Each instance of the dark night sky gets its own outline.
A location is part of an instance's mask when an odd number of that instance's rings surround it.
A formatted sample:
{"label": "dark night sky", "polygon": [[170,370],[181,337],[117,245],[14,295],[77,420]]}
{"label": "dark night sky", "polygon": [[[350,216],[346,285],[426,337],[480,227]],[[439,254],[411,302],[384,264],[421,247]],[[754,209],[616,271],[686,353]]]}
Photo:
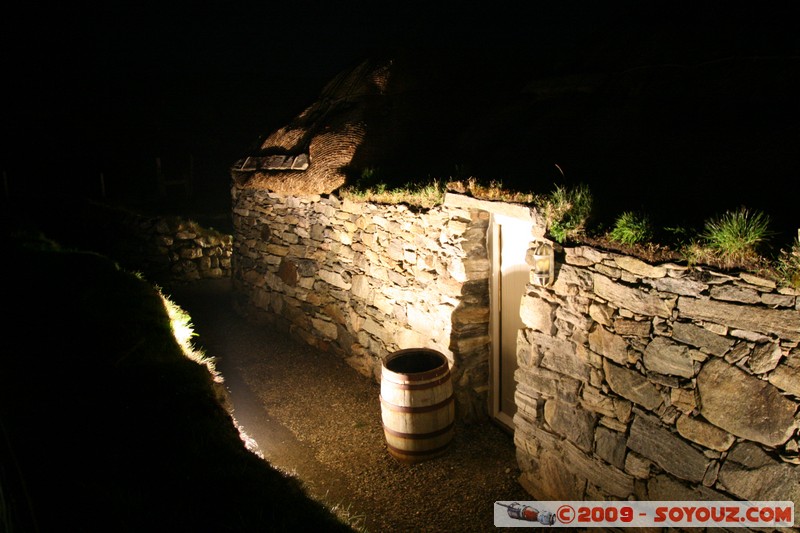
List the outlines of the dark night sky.
{"label": "dark night sky", "polygon": [[162,3],[121,8],[115,3],[87,7],[19,4],[2,22],[4,90],[2,116],[6,134],[1,161],[13,190],[27,183],[77,183],[104,171],[109,181],[152,174],[155,156],[182,158],[193,153],[197,172],[222,173],[258,136],[284,123],[314,101],[326,82],[347,67],[384,48],[407,45],[475,49],[529,46],[544,39],[569,39],[567,33],[586,24],[569,8],[561,19],[551,7],[533,9],[522,22],[518,4],[471,10],[456,5],[406,2],[248,3],[226,2]]}
{"label": "dark night sky", "polygon": [[[0,118],[5,131],[1,163],[13,191],[27,184],[82,184],[77,189],[94,187],[97,173],[105,172],[109,183],[145,180],[152,176],[154,157],[195,158],[196,172],[227,190],[227,167],[259,136],[283,124],[313,101],[326,82],[343,69],[386,47],[411,46],[494,54],[513,69],[554,62],[555,57],[578,68],[626,69],[648,54],[648,60],[701,60],[706,53],[771,55],[797,53],[798,24],[784,4],[769,2],[702,2],[647,2],[588,2],[559,0],[555,2],[490,2],[478,7],[447,3],[381,2],[272,3],[198,2],[138,3],[126,9],[111,3],[86,8],[65,4],[52,7],[20,3],[14,12],[0,19],[4,97]],[[679,50],[675,57],[660,53],[656,44],[646,51],[630,46],[656,32],[667,37],[664,49]],[[703,48],[691,49],[702,40]]]}

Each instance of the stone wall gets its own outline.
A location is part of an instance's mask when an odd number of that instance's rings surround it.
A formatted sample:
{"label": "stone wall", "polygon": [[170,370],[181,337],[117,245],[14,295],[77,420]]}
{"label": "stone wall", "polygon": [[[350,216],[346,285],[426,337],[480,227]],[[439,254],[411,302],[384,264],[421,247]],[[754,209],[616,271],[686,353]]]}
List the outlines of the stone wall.
{"label": "stone wall", "polygon": [[[559,248],[556,281],[548,288],[529,285],[519,310],[526,328],[519,331],[515,439],[523,486],[538,500],[790,500],[800,507],[800,292],[750,274],[729,274],[672,264],[650,265],[634,258],[587,247]],[[234,192],[234,235],[233,278],[240,312],[282,328],[307,343],[339,355],[365,376],[380,380],[381,358],[398,349],[424,346],[442,351],[451,362],[460,418],[471,420],[486,417],[491,345],[489,330],[491,265],[486,243],[491,214],[504,206],[449,194],[443,206],[417,213],[407,207],[343,201],[334,196],[291,197],[242,188]],[[533,237],[541,237],[541,222],[528,210],[535,223]]]}
{"label": "stone wall", "polygon": [[320,349],[336,353],[363,375],[380,380],[382,358],[396,350],[423,346],[440,351],[449,358],[459,419],[470,421],[486,417],[490,345],[489,332],[489,262],[485,243],[490,213],[454,202],[418,213],[403,205],[390,206],[340,200],[335,196],[285,196],[252,189],[234,190],[234,253],[233,278],[241,312],[283,328],[301,340]]}
{"label": "stone wall", "polygon": [[654,266],[626,256],[601,252],[589,247],[565,248],[560,256],[555,284],[547,288],[529,286],[520,311],[527,328],[519,331],[515,427],[518,460],[523,473],[520,482],[538,500],[790,500],[800,509],[800,438],[797,431],[800,424],[800,292],[776,286],[774,282],[747,274],[731,275],[670,264]]}
{"label": "stone wall", "polygon": [[156,218],[141,220],[142,228],[149,240],[155,247],[149,261],[158,261],[163,267],[162,273],[165,279],[171,282],[189,282],[205,279],[231,278],[233,242],[232,235],[219,232],[202,226],[194,221],[173,217],[154,217]]}
{"label": "stone wall", "polygon": [[[232,236],[204,226],[192,220],[178,216],[148,215],[124,209],[99,204],[87,203],[74,211],[68,216],[56,217],[49,223],[48,232],[70,244],[104,254],[128,270],[142,272],[150,281],[165,286],[212,278],[227,278],[231,277]],[[88,235],[89,241],[74,242],[74,235]],[[85,227],[92,227],[94,231],[86,232]]]}

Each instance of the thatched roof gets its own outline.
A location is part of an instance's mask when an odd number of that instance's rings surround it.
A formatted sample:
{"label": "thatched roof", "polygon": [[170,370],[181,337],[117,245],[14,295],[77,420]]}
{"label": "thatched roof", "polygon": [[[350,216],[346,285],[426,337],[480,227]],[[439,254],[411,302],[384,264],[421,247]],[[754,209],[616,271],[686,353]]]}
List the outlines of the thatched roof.
{"label": "thatched roof", "polygon": [[[597,51],[608,55],[592,64],[572,66],[543,65],[529,58],[506,55],[411,51],[389,58],[368,60],[340,74],[326,86],[318,100],[286,126],[271,133],[253,153],[244,154],[232,170],[237,185],[290,194],[326,194],[359,179],[367,169],[375,170],[383,184],[398,185],[423,178],[498,180],[507,188],[546,194],[556,184],[588,183],[604,218],[624,210],[645,210],[669,224],[696,224],[708,216],[741,204],[770,212],[777,224],[796,231],[796,210],[784,200],[797,197],[798,95],[800,88],[800,57],[791,53],[757,56],[730,54],[720,46],[705,46],[703,34],[670,52],[651,42],[630,59],[623,53],[636,45],[627,41]],[[783,183],[784,193],[777,195],[771,184]],[[269,159],[281,155],[290,159]]]}
{"label": "thatched roof", "polygon": [[323,194],[333,192],[346,182],[345,172],[366,135],[368,110],[371,104],[385,93],[392,61],[367,61],[337,75],[323,90],[318,100],[300,114],[289,124],[270,134],[261,144],[258,151],[237,161],[232,169],[236,181],[249,187],[289,194]]}
{"label": "thatched roof", "polygon": [[383,181],[391,182],[393,178],[409,180],[420,172],[431,172],[437,164],[453,165],[453,149],[461,139],[460,134],[473,124],[480,113],[464,112],[468,109],[481,108],[481,103],[491,92],[485,87],[493,78],[481,76],[481,65],[455,61],[445,53],[404,50],[393,55],[369,59],[335,77],[323,90],[318,100],[285,126],[271,133],[253,153],[247,154],[234,164],[232,170],[236,183],[242,186],[289,194],[325,194],[359,178],[366,169],[379,170]]}

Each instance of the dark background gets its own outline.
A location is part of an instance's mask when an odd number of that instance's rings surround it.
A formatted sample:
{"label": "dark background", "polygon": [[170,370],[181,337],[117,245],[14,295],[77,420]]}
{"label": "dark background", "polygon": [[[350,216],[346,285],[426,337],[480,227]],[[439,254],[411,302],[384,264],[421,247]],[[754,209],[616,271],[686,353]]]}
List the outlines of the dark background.
{"label": "dark background", "polygon": [[[680,97],[647,108],[625,107],[624,113],[636,114],[631,139],[659,139],[604,158],[602,132],[593,146],[572,145],[533,127],[513,140],[516,153],[532,145],[551,152],[573,180],[604,180],[610,190],[628,190],[632,198],[648,193],[651,205],[659,200],[652,190],[655,179],[676,178],[667,188],[686,189],[685,200],[669,208],[694,223],[702,206],[713,209],[745,203],[771,212],[786,235],[799,225],[793,204],[798,193],[796,140],[800,139],[797,94],[787,91],[797,81],[798,25],[788,2],[572,2],[493,2],[474,7],[460,4],[396,2],[258,3],[212,2],[117,5],[18,5],[2,17],[3,126],[2,167],[5,177],[5,201],[33,192],[99,196],[102,173],[108,198],[141,204],[156,203],[156,157],[168,178],[187,173],[191,156],[195,181],[194,198],[211,209],[226,209],[229,203],[229,166],[261,136],[284,124],[314,101],[323,87],[335,74],[375,53],[397,48],[434,51],[494,64],[493,71],[521,83],[542,77],[630,72],[651,65],[694,65],[726,58],[781,58],[784,66],[765,72],[781,77],[775,85],[766,78],[758,94],[740,95],[730,103],[691,100],[691,90],[680,88]],[[685,133],[713,131],[706,138],[717,174],[691,160],[706,146],[680,143]],[[737,192],[725,202],[710,201],[722,185]],[[588,110],[584,101],[572,107],[572,121]],[[548,162],[547,183],[558,177]],[[662,146],[659,135],[669,135],[672,142]],[[748,143],[761,143],[749,156]],[[616,109],[604,101],[605,113]]]}

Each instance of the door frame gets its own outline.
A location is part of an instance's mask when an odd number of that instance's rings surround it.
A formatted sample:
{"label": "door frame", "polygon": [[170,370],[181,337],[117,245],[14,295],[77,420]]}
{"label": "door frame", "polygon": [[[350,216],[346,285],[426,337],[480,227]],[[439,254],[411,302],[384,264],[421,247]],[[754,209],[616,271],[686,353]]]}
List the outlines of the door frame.
{"label": "door frame", "polygon": [[[501,370],[501,340],[502,310],[501,281],[502,277],[501,266],[501,252],[502,248],[500,228],[503,220],[529,224],[533,227],[533,222],[529,219],[502,214],[490,213],[489,231],[487,231],[487,248],[490,258],[491,270],[489,299],[490,303],[490,331],[491,345],[490,364],[489,411],[491,419],[502,428],[513,434],[514,428],[513,418],[501,410],[501,383],[502,377]],[[532,233],[528,245],[534,240]]]}

